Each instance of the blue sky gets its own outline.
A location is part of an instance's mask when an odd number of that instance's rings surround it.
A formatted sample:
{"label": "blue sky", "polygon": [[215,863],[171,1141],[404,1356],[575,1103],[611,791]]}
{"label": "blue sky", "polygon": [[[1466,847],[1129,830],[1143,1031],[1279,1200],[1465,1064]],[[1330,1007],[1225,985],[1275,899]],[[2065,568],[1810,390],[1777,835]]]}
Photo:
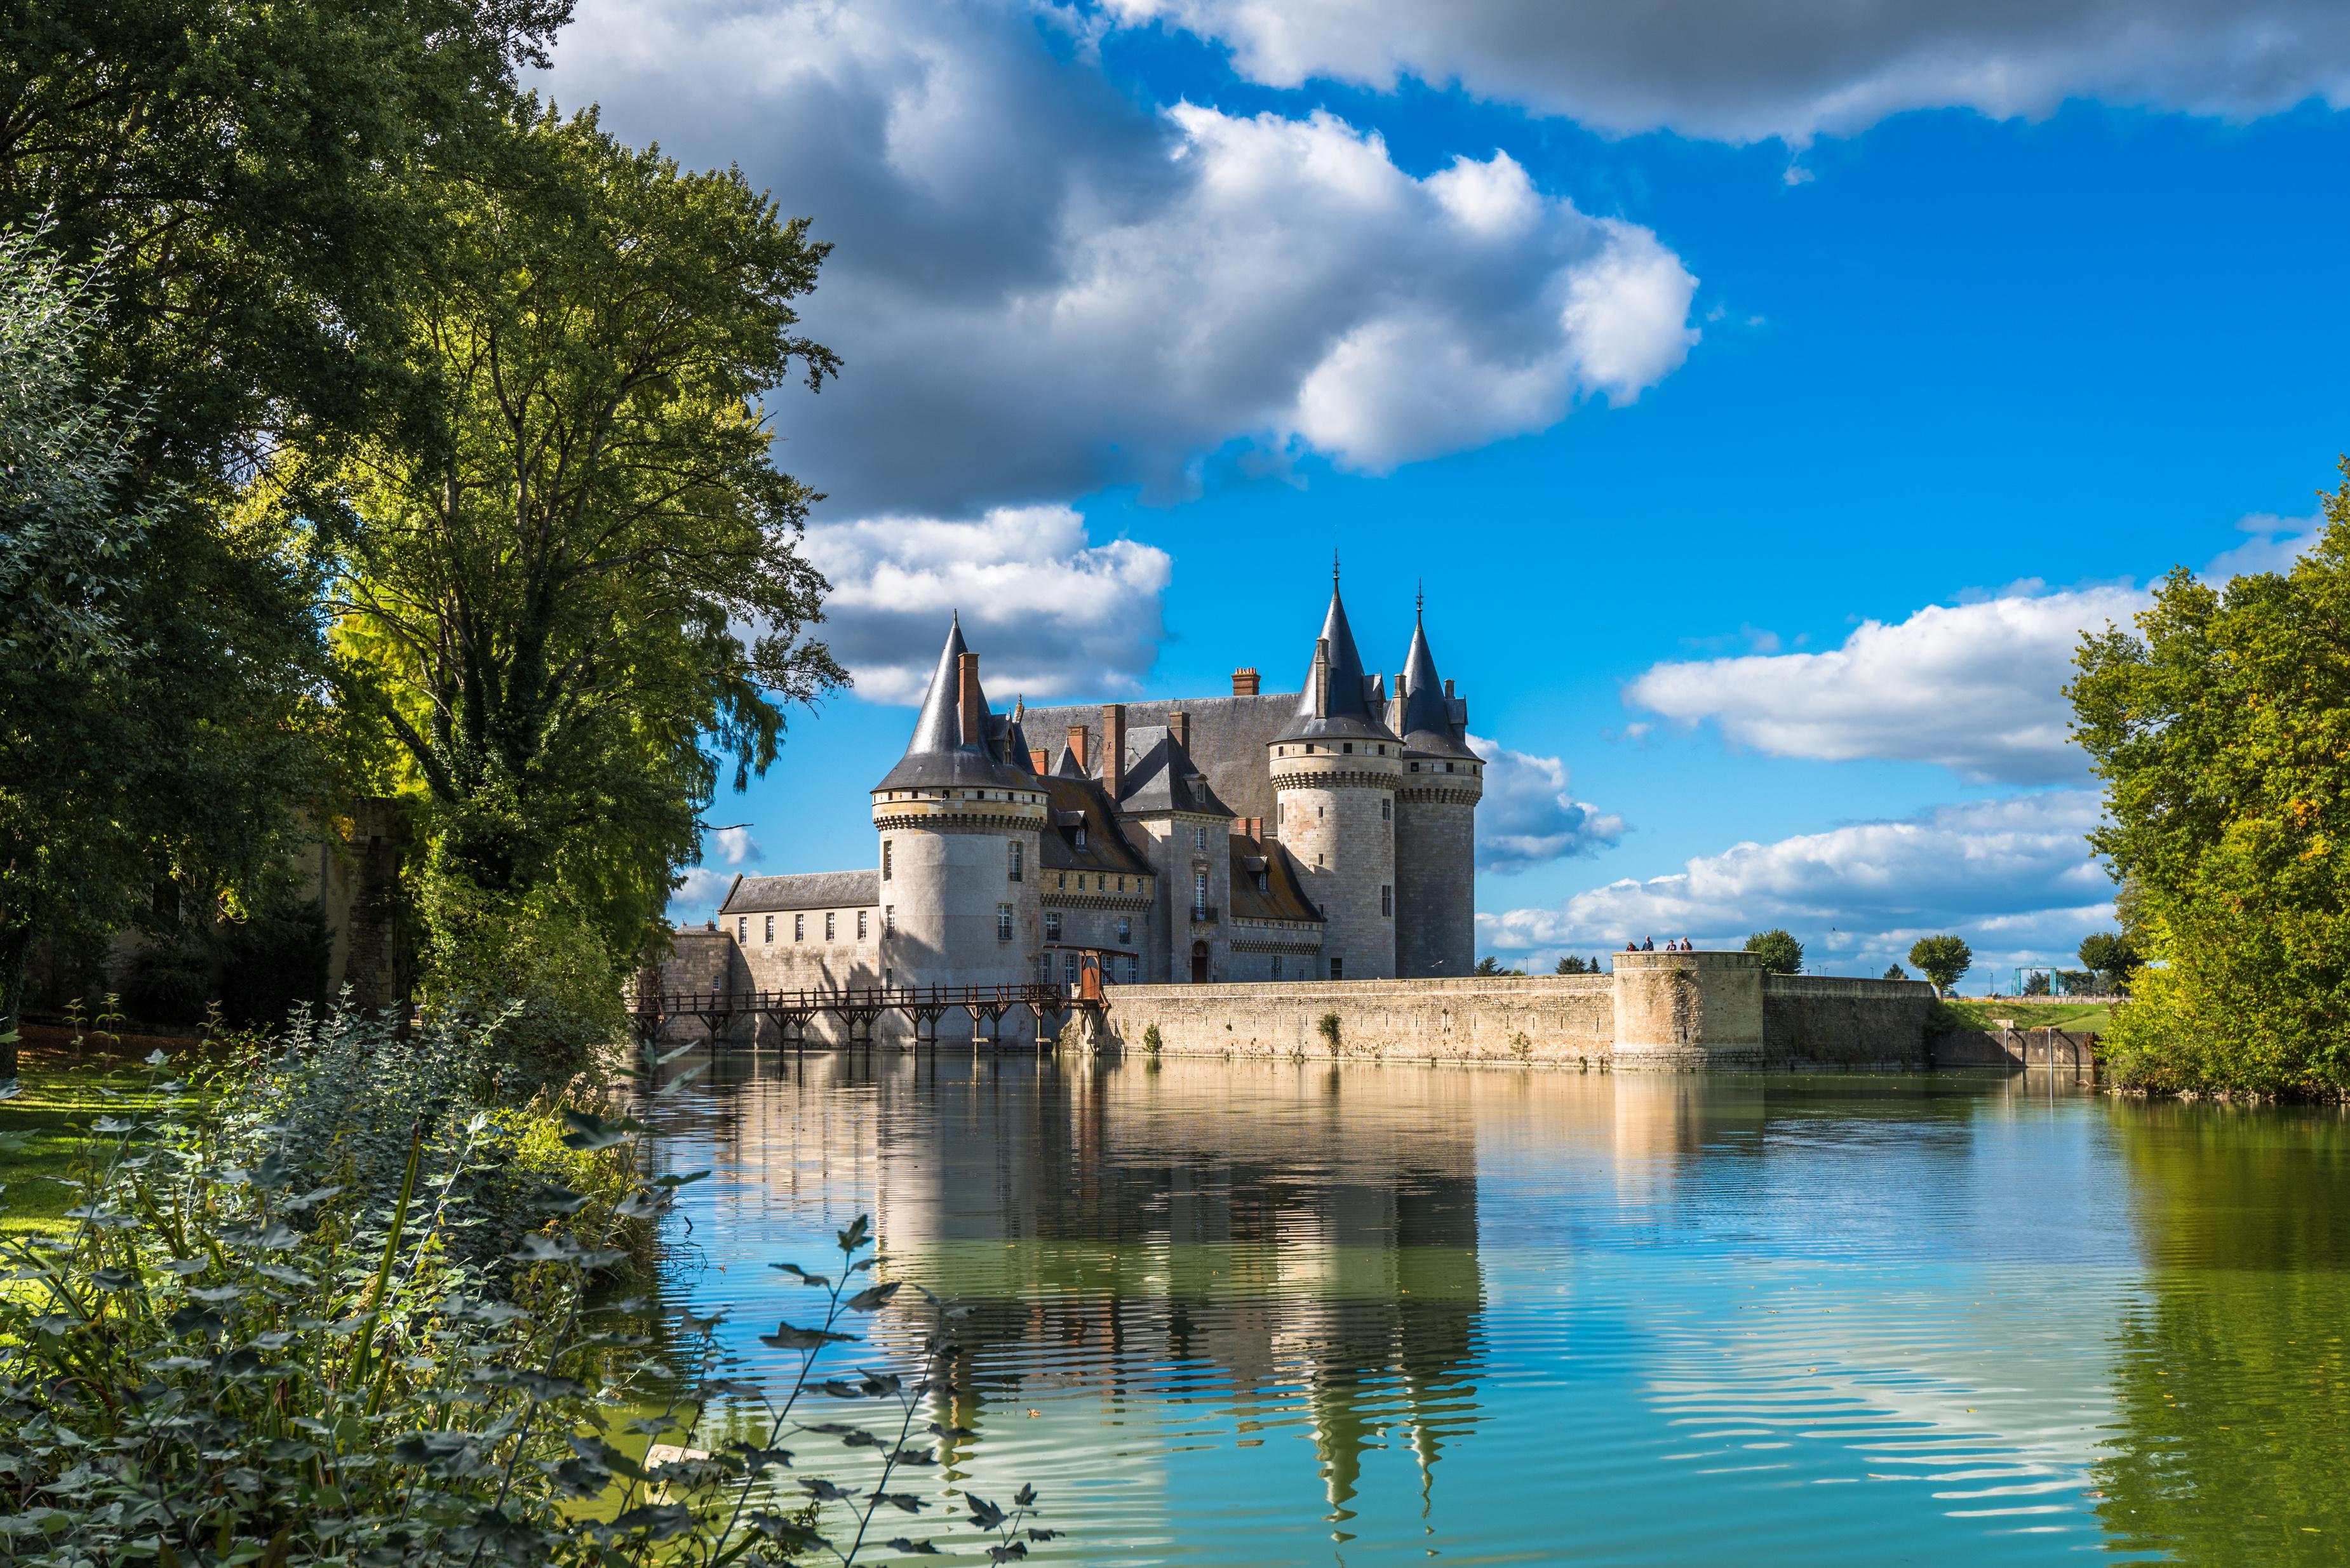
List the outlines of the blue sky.
{"label": "blue sky", "polygon": [[847,363],[837,387],[776,396],[783,465],[827,493],[807,544],[837,585],[829,637],[858,686],[796,720],[784,762],[711,817],[729,825],[672,909],[697,917],[725,874],[862,865],[872,854],[864,792],[896,756],[950,607],[960,607],[996,700],[1221,692],[1239,664],[1295,687],[1340,548],[1351,615],[1374,667],[1400,663],[1421,579],[1434,651],[1496,756],[1480,948],[1534,963],[1648,934],[1721,941],[1785,924],[1829,972],[1877,972],[1926,930],[1960,930],[1990,970],[2060,957],[2106,919],[2107,886],[2081,843],[2095,807],[2055,693],[2079,629],[2132,612],[2147,582],[2176,564],[2218,576],[2288,561],[2350,435],[2345,303],[2350,196],[2349,20],[2299,4],[1985,6],[1717,5],[1627,11],[1498,0],[1114,0],[1107,5],[587,0],[548,86],[694,164],[735,162],[837,245],[806,320]]}

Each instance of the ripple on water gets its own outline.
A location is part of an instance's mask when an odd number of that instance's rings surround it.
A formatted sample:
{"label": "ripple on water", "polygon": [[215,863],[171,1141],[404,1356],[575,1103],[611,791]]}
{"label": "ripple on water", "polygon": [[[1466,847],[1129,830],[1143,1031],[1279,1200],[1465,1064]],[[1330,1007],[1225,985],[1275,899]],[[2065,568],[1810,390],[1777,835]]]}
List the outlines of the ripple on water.
{"label": "ripple on water", "polygon": [[[1037,1556],[1077,1563],[1520,1562],[1817,1563],[2043,1562],[2085,1550],[2201,1561],[2339,1562],[2350,1528],[2343,1503],[2345,1240],[2307,1213],[2350,1213],[2338,1121],[2181,1117],[1996,1081],[1712,1079],[1172,1061],[1078,1068],[877,1057],[728,1060],[658,1111],[662,1160],[718,1174],[685,1191],[666,1282],[679,1298],[727,1309],[729,1351],[770,1379],[795,1364],[754,1337],[807,1302],[768,1262],[812,1262],[855,1214],[872,1214],[889,1277],[915,1281],[972,1307],[948,1415],[978,1435],[948,1451],[934,1493],[1038,1487],[1062,1539]],[[875,1325],[884,1349],[914,1331],[895,1313]]]}

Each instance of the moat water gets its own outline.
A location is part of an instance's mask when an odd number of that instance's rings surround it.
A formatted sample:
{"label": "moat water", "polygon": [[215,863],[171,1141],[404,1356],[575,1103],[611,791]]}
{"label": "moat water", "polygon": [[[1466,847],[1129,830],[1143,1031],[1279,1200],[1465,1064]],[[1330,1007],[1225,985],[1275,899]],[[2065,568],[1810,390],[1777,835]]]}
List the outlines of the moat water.
{"label": "moat water", "polygon": [[660,1108],[660,1158],[714,1177],[689,1188],[667,1251],[671,1300],[730,1314],[721,1334],[747,1369],[787,1380],[798,1358],[757,1343],[782,1317],[806,1323],[810,1296],[770,1262],[823,1267],[835,1229],[870,1213],[894,1277],[970,1304],[968,1362],[953,1417],[976,1434],[914,1487],[950,1507],[961,1487],[997,1500],[1032,1482],[1059,1538],[1035,1560],[1087,1563],[1981,1564],[2077,1562],[2082,1554],[2214,1564],[2350,1563],[2350,1127],[2338,1114],[2117,1103],[2048,1077],[1712,1077],[1173,1060],[1082,1066],[877,1054],[724,1060]]}

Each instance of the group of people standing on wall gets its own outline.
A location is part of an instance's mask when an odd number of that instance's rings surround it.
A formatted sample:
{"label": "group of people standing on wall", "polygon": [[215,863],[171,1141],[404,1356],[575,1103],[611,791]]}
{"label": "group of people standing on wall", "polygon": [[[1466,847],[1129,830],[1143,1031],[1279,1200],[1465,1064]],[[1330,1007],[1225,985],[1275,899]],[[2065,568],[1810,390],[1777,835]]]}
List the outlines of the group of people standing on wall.
{"label": "group of people standing on wall", "polygon": [[[1646,938],[1638,942],[1627,941],[1625,951],[1657,951],[1653,938]],[[1694,951],[1694,947],[1690,940],[1685,937],[1677,940],[1669,940],[1663,950],[1671,951]]]}

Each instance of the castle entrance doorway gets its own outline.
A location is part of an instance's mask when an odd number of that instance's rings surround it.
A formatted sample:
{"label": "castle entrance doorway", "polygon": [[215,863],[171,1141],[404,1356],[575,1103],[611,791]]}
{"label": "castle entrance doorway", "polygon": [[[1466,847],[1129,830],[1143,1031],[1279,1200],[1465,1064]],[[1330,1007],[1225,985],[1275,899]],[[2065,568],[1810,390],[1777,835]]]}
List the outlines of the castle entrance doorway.
{"label": "castle entrance doorway", "polygon": [[1205,983],[1209,978],[1210,948],[1208,943],[1202,940],[1194,940],[1191,949],[1191,981],[1195,983]]}

